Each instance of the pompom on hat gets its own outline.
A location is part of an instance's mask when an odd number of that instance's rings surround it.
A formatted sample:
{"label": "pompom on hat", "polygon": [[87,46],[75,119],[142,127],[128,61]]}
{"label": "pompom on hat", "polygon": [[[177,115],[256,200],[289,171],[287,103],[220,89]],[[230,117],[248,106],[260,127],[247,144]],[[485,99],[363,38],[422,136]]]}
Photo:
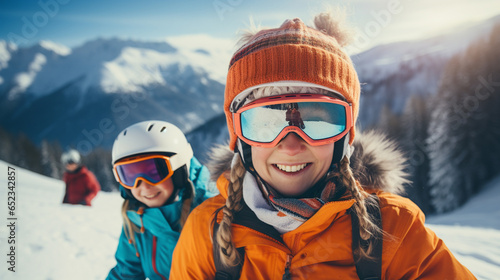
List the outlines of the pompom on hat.
{"label": "pompom on hat", "polygon": [[[231,107],[245,99],[249,92],[256,88],[264,86],[284,86],[296,85],[317,87],[341,94],[347,102],[352,104],[354,124],[357,118],[360,94],[360,83],[352,62],[336,38],[316,29],[306,26],[299,18],[291,20],[286,20],[279,28],[263,30],[255,35],[234,54],[230,62],[226,83],[224,107],[230,138],[230,146],[231,150],[235,149],[237,138],[234,130]],[[349,143],[352,144],[355,132],[355,127],[351,127]]]}

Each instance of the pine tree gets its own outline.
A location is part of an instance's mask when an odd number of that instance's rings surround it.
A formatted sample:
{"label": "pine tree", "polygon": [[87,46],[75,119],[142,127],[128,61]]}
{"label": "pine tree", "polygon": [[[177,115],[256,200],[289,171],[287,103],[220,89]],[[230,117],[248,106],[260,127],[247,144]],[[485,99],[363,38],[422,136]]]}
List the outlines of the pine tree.
{"label": "pine tree", "polygon": [[41,174],[43,173],[43,169],[42,165],[41,154],[38,148],[24,133],[20,134],[15,143],[15,160],[14,164],[18,165],[18,166],[32,171]]}
{"label": "pine tree", "polygon": [[453,58],[447,66],[433,109],[427,142],[430,161],[430,179],[432,202],[438,212],[443,212],[455,209],[480,190],[482,185],[500,170],[498,156],[500,149],[500,120],[499,85],[492,77],[500,77],[499,59],[498,55],[500,28],[496,27],[487,41],[481,41],[469,47],[466,52]]}
{"label": "pine tree", "polygon": [[432,109],[431,120],[428,131],[427,146],[430,163],[429,184],[431,187],[431,201],[437,212],[443,212],[451,210],[459,206],[458,202],[462,199],[462,193],[455,189],[459,183],[458,180],[459,176],[454,153],[454,135],[452,129],[453,106],[452,105],[455,85],[458,81],[455,71],[460,66],[460,56],[456,56],[450,60],[443,76],[442,82],[437,95],[430,104],[434,104]]}
{"label": "pine tree", "polygon": [[402,140],[402,146],[405,150],[408,158],[408,171],[410,175],[411,186],[406,188],[408,197],[413,201],[427,214],[434,212],[434,209],[430,202],[430,196],[428,183],[429,163],[426,147],[427,132],[429,120],[428,111],[426,101],[423,97],[416,95],[412,95],[407,103],[402,120],[402,126],[405,128]]}
{"label": "pine tree", "polygon": [[60,158],[62,153],[62,149],[58,143],[50,143],[46,140],[43,140],[40,147],[41,159],[42,157],[43,174],[50,177],[60,179],[62,176],[63,168],[60,162]]}
{"label": "pine tree", "polygon": [[6,131],[1,127],[0,128],[0,159],[7,162],[14,164],[15,157],[14,140],[12,135]]}
{"label": "pine tree", "polygon": [[383,106],[379,117],[379,121],[377,125],[377,129],[385,133],[390,138],[397,141],[400,140],[403,133],[401,125],[400,117],[395,114],[391,110],[388,106]]}
{"label": "pine tree", "polygon": [[118,185],[114,178],[112,171],[112,167],[111,162],[112,161],[111,154],[110,150],[105,150],[101,148],[95,149],[88,155],[83,160],[88,169],[92,171],[96,176],[101,186],[102,191],[110,192],[118,189]]}

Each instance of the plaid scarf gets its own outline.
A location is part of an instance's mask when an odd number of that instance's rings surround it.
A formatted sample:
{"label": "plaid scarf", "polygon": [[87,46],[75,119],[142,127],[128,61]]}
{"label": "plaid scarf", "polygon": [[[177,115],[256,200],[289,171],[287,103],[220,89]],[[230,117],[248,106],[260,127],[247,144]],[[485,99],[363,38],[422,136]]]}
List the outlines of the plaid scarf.
{"label": "plaid scarf", "polygon": [[[299,221],[304,222],[314,215],[325,203],[334,200],[336,196],[342,195],[344,191],[337,190],[336,185],[332,180],[327,181],[325,187],[320,191],[319,196],[315,196],[308,198],[291,198],[283,197],[275,190],[262,180],[259,177],[257,181],[262,192],[268,201],[275,209],[279,211],[278,216],[289,216]],[[319,187],[325,183],[320,181],[319,184],[322,184]],[[316,186],[312,187],[316,189]]]}

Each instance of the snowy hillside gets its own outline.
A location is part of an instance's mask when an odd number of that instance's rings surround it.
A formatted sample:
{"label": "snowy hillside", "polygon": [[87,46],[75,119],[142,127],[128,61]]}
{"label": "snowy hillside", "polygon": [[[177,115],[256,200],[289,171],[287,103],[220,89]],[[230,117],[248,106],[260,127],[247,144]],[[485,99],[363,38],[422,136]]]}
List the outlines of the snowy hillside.
{"label": "snowy hillside", "polygon": [[158,119],[172,122],[186,132],[199,126],[209,119],[221,113],[225,78],[229,58],[233,45],[227,40],[200,35],[168,38],[159,42],[144,42],[120,39],[96,39],[71,50],[46,41],[25,49],[0,42],[0,104],[0,125],[10,132],[22,132],[37,143],[45,139],[58,141],[64,146],[72,145],[84,153],[98,146],[109,148],[117,133],[129,125],[143,120]]}
{"label": "snowy hillside", "polygon": [[[64,193],[64,182],[42,176],[32,172],[16,168],[16,204],[15,217],[17,217],[15,234],[16,244],[16,273],[9,271],[6,261],[7,247],[7,239],[10,233],[4,224],[0,229],[0,239],[2,259],[0,266],[0,279],[8,280],[13,279],[45,279],[104,279],[109,269],[115,264],[114,257],[121,225],[121,217],[120,212],[122,200],[118,193],[108,193],[100,192],[94,201],[92,207],[65,205],[61,204]],[[7,191],[7,164],[0,160],[0,169],[2,174],[0,180],[2,187],[0,193],[4,206],[0,214],[1,220],[7,225],[7,207],[6,203]]]}
{"label": "snowy hillside", "polygon": [[[10,98],[14,98],[16,94],[30,94],[38,97],[49,94],[80,79],[78,93],[83,95],[91,88],[99,89],[106,93],[134,92],[143,90],[149,86],[156,84],[164,84],[168,82],[168,73],[161,72],[171,65],[181,64],[184,68],[189,65],[198,71],[209,73],[209,78],[224,84],[227,65],[233,47],[230,40],[220,39],[199,35],[174,37],[158,42],[144,42],[114,38],[93,40],[73,49],[47,41],[43,41],[38,44],[28,48],[20,48],[8,44],[4,41],[0,41],[0,71],[0,75],[5,81],[0,88]],[[192,48],[194,41],[196,48]]]}
{"label": "snowy hillside", "polygon": [[229,134],[226,123],[226,119],[225,114],[221,114],[208,121],[203,125],[193,130],[186,134],[186,137],[189,143],[192,145],[194,153],[199,161],[200,160],[203,164],[207,164],[211,150],[215,145],[219,145],[228,143],[229,139]]}
{"label": "snowy hillside", "polygon": [[[0,40],[0,126],[12,133],[23,133],[36,143],[46,140],[60,142],[63,147],[72,146],[85,153],[96,147],[110,148],[116,134],[127,126],[137,122],[152,119],[167,120],[177,125],[185,132],[189,132],[222,113],[223,94],[228,62],[235,47],[235,40],[216,38],[201,34],[170,37],[160,41],[145,42],[119,38],[95,39],[72,49],[45,41],[30,47],[19,47]],[[494,24],[500,22],[500,16],[476,25],[437,37],[411,42],[402,42],[379,46],[352,57],[363,85],[359,121],[363,128],[368,128],[377,121],[384,106],[388,107],[394,112],[401,112],[411,94],[427,95],[434,94],[438,86],[443,68],[450,56],[466,48],[469,44],[486,35]],[[200,133],[198,139],[204,139]],[[223,129],[214,127],[215,131]]]}
{"label": "snowy hillside", "polygon": [[[24,170],[16,168],[16,218],[16,274],[8,271],[8,263],[2,261],[0,267],[0,279],[11,280],[31,279],[36,280],[59,280],[68,279],[81,280],[104,279],[108,272],[115,264],[114,256],[120,232],[121,222],[120,210],[122,199],[118,193],[99,193],[91,207],[64,205],[60,203],[64,193],[64,185],[61,181],[52,179]],[[497,206],[500,199],[500,178],[496,178],[484,191],[460,209],[447,215],[433,217],[428,219],[429,226],[441,237],[459,260],[465,265],[480,279],[497,279],[500,274],[500,210]],[[10,233],[5,225],[0,230],[0,251],[4,257],[7,253],[6,241]],[[7,186],[7,169],[9,165],[0,160],[0,184]],[[3,205],[0,217],[7,224],[7,205]],[[6,186],[0,190],[0,196],[5,198],[7,194]]]}
{"label": "snowy hillside", "polygon": [[478,24],[458,29],[448,33],[422,40],[415,41],[399,42],[377,46],[371,49],[351,56],[362,84],[362,94],[359,121],[366,127],[375,124],[379,118],[381,110],[385,106],[395,113],[401,113],[405,107],[407,99],[412,95],[430,96],[436,94],[444,68],[451,57],[463,51],[473,43],[486,39],[494,26],[500,23],[500,15]]}

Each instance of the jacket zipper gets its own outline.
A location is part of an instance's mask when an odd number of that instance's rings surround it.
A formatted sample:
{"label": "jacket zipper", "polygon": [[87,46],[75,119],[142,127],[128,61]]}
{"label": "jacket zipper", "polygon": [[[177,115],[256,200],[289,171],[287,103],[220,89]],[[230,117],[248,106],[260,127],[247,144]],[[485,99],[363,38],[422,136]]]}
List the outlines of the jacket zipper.
{"label": "jacket zipper", "polygon": [[[278,245],[280,246],[274,248],[280,249],[284,251],[286,251],[291,252],[289,248],[283,243],[272,237],[261,232],[246,226],[241,225],[237,225],[246,228],[269,240],[272,241]],[[283,250],[284,247],[287,250]],[[282,248],[279,248],[280,247]]]}
{"label": "jacket zipper", "polygon": [[156,265],[156,251],[157,237],[155,236],[153,236],[153,240],[152,257],[152,264],[154,272],[158,275],[164,280],[166,280],[166,279],[163,275],[158,272]]}
{"label": "jacket zipper", "polygon": [[287,256],[286,266],[285,264],[285,270],[282,279],[285,280],[291,279],[290,269],[291,263],[293,256],[289,254]]}
{"label": "jacket zipper", "polygon": [[272,241],[282,247],[277,249],[283,249],[283,247],[287,249],[290,253],[287,253],[287,258],[284,273],[282,277],[283,280],[290,279],[291,279],[290,269],[292,258],[293,260],[293,254],[292,256],[291,251],[286,245],[279,241],[261,232],[245,226],[239,225],[246,228]]}

